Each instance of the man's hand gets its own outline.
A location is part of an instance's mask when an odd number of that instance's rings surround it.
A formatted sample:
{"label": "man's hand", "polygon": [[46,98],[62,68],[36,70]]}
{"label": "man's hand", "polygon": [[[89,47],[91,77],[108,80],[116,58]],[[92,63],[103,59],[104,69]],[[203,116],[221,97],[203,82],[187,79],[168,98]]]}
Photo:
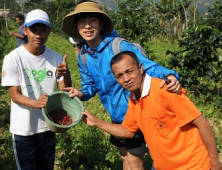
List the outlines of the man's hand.
{"label": "man's hand", "polygon": [[75,97],[75,96],[79,98],[80,100],[84,97],[84,93],[78,90],[73,87],[66,87],[61,89],[63,90],[61,91],[68,91],[70,93],[69,97]]}
{"label": "man's hand", "polygon": [[63,59],[63,63],[57,65],[56,74],[56,76],[67,76],[65,75],[69,74],[68,66],[66,61],[67,59],[67,55],[64,55]]}
{"label": "man's hand", "polygon": [[98,118],[94,115],[86,110],[80,113],[83,114],[82,121],[86,123],[86,124],[90,126],[94,126],[99,128],[115,136],[122,138],[131,138],[136,135],[134,134],[136,133],[128,131],[122,124],[112,124],[104,121]]}
{"label": "man's hand", "polygon": [[48,95],[45,93],[41,95],[37,101],[37,108],[42,108],[47,106],[48,100]]}
{"label": "man's hand", "polygon": [[222,170],[222,166],[220,162],[215,163],[217,164],[211,162],[211,170]]}
{"label": "man's hand", "polygon": [[82,120],[84,122],[88,125],[91,126],[96,126],[96,123],[99,119],[94,115],[86,110],[80,113],[83,115]]}
{"label": "man's hand", "polygon": [[[175,93],[179,93],[180,91],[180,87],[181,89],[180,84],[176,77],[172,75],[168,75],[170,76],[167,76],[167,78],[169,82],[169,83],[166,88],[167,91]],[[166,84],[165,80],[163,80],[160,85],[160,89],[161,88],[165,85],[163,84]]]}
{"label": "man's hand", "polygon": [[9,32],[9,36],[14,36],[14,32]]}

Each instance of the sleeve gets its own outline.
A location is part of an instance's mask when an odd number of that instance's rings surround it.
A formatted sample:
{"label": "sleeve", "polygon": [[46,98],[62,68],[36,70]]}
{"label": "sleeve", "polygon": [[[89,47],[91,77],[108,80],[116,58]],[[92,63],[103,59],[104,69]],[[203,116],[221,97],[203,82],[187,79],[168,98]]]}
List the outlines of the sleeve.
{"label": "sleeve", "polygon": [[123,121],[122,124],[125,128],[131,132],[135,133],[136,132],[139,130],[139,127],[137,123],[136,114],[135,115],[136,111],[134,111],[133,102],[132,104],[131,98],[130,96],[130,100],[129,100],[127,112]]}
{"label": "sleeve", "polygon": [[180,127],[181,127],[189,123],[193,120],[201,115],[201,113],[198,109],[194,104],[187,96],[185,89],[182,88],[180,93],[179,94],[175,93],[166,92],[165,103],[168,109],[175,114],[177,121]]}
{"label": "sleeve", "polygon": [[81,77],[81,81],[82,89],[79,91],[82,91],[84,94],[84,98],[81,100],[86,101],[90,99],[90,98],[94,97],[98,90],[97,89],[95,86],[94,82],[91,76],[87,67],[87,66],[84,65],[81,58],[81,52],[78,57],[78,61],[79,71]]}
{"label": "sleeve", "polygon": [[143,69],[146,73],[152,77],[160,78],[163,79],[162,75],[164,74],[167,75],[172,74],[176,76],[179,81],[179,75],[174,70],[170,70],[164,67],[159,65],[153,61],[149,60],[146,56],[144,56],[140,50],[136,48],[133,44],[126,41],[122,41],[120,45],[120,51],[130,51],[134,52],[137,56],[139,60],[142,65]]}
{"label": "sleeve", "polygon": [[3,86],[20,86],[20,84],[19,77],[20,79],[18,65],[15,64],[15,61],[13,57],[12,59],[12,55],[8,54],[10,55],[5,56],[5,57],[3,61],[2,73],[1,84]]}

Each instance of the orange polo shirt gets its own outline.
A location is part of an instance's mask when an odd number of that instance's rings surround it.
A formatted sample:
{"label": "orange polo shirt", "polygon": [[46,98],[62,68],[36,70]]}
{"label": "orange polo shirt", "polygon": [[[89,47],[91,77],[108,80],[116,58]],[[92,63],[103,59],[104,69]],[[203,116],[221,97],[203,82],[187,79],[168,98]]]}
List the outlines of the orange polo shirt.
{"label": "orange polo shirt", "polygon": [[181,93],[179,94],[167,92],[165,88],[160,89],[161,79],[153,78],[147,75],[146,76],[144,82],[142,95],[139,101],[136,101],[133,92],[130,96],[128,110],[122,125],[130,131],[135,133],[139,128],[143,133],[152,158],[154,161],[154,167],[158,170],[209,170],[211,166],[209,154],[202,141],[197,127],[188,123],[201,115],[200,111],[196,107],[187,97],[185,89],[182,89]]}

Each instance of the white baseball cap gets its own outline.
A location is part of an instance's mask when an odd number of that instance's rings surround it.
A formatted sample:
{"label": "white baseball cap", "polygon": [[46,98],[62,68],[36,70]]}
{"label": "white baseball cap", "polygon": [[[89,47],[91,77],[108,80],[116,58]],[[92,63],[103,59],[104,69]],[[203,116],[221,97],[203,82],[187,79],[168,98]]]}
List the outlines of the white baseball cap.
{"label": "white baseball cap", "polygon": [[34,9],[36,10],[33,10],[26,15],[25,22],[25,26],[29,27],[33,25],[33,24],[40,23],[47,25],[49,27],[51,27],[49,17],[47,13],[42,10],[38,9]]}

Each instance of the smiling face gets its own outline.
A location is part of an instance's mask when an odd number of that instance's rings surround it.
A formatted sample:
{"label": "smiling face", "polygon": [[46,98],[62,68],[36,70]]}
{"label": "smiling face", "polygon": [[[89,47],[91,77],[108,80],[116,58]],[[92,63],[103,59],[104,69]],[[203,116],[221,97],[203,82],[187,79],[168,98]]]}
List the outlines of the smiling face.
{"label": "smiling face", "polygon": [[87,43],[91,48],[93,48],[99,45],[102,40],[101,30],[103,29],[103,23],[96,14],[92,14],[88,16],[80,19],[77,22],[77,26],[79,33],[81,36]]}
{"label": "smiling face", "polygon": [[137,97],[140,97],[142,91],[143,83],[143,78],[144,80],[142,66],[141,64],[136,64],[131,56],[126,54],[123,54],[121,59],[113,64],[111,67],[114,75],[118,83],[125,89],[129,91],[134,92]]}
{"label": "smiling face", "polygon": [[31,25],[33,26],[28,27],[24,27],[23,32],[24,30],[25,36],[26,34],[28,38],[28,42],[25,46],[26,49],[30,52],[35,55],[40,55],[44,52],[45,48],[45,44],[47,40],[50,33],[50,28],[47,26],[43,24],[39,23],[35,24]]}

